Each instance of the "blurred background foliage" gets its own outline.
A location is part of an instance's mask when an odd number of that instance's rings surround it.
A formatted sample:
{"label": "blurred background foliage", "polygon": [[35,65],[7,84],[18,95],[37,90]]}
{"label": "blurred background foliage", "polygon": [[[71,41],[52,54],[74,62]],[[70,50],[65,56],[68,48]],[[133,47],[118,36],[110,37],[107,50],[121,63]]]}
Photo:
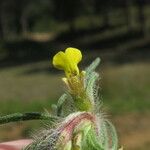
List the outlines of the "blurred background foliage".
{"label": "blurred background foliage", "polygon": [[[86,67],[91,61],[97,57],[101,58],[102,62],[97,71],[101,73],[100,88],[100,99],[102,99],[104,104],[104,111],[109,114],[108,118],[112,119],[117,128],[122,145],[127,149],[142,150],[147,150],[150,145],[150,77],[150,0],[76,0],[74,1],[68,0],[0,0],[0,115],[16,112],[37,111],[44,111],[44,109],[51,111],[51,104],[56,102],[65,89],[61,80],[64,75],[54,69],[51,63],[52,58],[55,53],[68,47],[76,47],[83,51],[83,61],[80,68]],[[0,127],[0,141],[29,137],[31,130],[39,127],[40,122],[29,122],[25,123],[18,123]]]}

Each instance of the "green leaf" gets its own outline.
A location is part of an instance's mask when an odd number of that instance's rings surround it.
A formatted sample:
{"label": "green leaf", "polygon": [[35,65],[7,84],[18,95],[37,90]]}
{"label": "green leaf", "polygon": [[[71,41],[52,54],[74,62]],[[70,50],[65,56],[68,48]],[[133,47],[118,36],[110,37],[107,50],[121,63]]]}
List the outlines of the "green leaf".
{"label": "green leaf", "polygon": [[85,133],[82,143],[82,150],[104,150],[100,144],[100,141],[98,140],[100,140],[96,134],[95,130],[92,128],[90,128],[87,133],[86,135]]}
{"label": "green leaf", "polygon": [[57,116],[61,116],[62,112],[62,107],[67,98],[67,94],[63,94],[59,99],[57,103]]}
{"label": "green leaf", "polygon": [[88,74],[92,72],[95,71],[95,70],[99,64],[100,62],[100,58],[99,57],[97,58],[87,67],[85,71],[86,71],[87,75]]}
{"label": "green leaf", "polygon": [[111,141],[111,149],[114,150],[118,150],[118,139],[115,127],[114,126],[110,121],[106,120],[105,119],[106,128],[107,126],[107,131],[109,135],[109,141]]}

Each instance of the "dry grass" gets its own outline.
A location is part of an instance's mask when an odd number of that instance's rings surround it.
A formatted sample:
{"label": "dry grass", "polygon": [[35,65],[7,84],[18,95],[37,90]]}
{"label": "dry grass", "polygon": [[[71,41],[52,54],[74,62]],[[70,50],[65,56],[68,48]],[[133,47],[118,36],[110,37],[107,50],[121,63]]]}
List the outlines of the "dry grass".
{"label": "dry grass", "polygon": [[[55,98],[55,96],[61,92],[61,86],[60,88],[61,81],[59,77],[54,74],[50,74],[48,71],[50,70],[49,66],[49,62],[44,63],[42,62],[43,63],[38,63],[27,65],[12,68],[8,68],[0,70],[0,100],[3,101],[11,100],[15,100],[17,99],[22,101],[39,100],[51,98]],[[42,71],[38,71],[42,68],[44,69]]]}
{"label": "dry grass", "polygon": [[149,100],[150,96],[150,92],[149,94],[150,88],[150,77],[149,79],[150,73],[150,69],[149,71],[150,64],[140,63],[136,63],[134,64],[129,64],[111,67],[106,67],[102,73],[102,98],[104,103],[108,104],[112,112],[117,114],[123,112],[127,113],[131,111],[135,112],[136,111],[140,112],[148,110],[149,112],[150,104]]}

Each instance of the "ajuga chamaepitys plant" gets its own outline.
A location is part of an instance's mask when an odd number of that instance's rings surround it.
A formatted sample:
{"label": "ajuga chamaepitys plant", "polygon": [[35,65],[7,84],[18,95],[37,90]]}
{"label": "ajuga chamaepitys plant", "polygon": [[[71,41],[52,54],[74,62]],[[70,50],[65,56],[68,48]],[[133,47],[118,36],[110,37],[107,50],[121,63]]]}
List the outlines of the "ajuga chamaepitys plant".
{"label": "ajuga chamaepitys plant", "polygon": [[5,116],[0,118],[0,123],[5,123],[13,121],[35,119],[48,120],[53,123],[38,133],[35,137],[32,143],[25,148],[25,150],[118,150],[118,140],[115,128],[104,116],[101,110],[101,101],[99,100],[98,89],[99,74],[95,70],[101,60],[98,58],[88,67],[82,72],[78,67],[78,63],[82,60],[82,56],[81,51],[75,48],[67,48],[65,52],[59,51],[53,58],[53,64],[55,68],[59,69],[64,70],[66,77],[62,78],[62,79],[65,84],[66,88],[66,92],[58,99],[57,105],[52,105],[53,113],[51,116],[49,113],[34,113],[16,114]]}

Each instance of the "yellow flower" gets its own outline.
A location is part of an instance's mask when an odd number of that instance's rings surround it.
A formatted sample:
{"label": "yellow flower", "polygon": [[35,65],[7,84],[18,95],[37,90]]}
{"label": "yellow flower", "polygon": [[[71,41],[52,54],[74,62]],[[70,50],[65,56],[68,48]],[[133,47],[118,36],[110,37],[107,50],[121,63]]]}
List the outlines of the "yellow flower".
{"label": "yellow flower", "polygon": [[74,76],[78,75],[79,74],[79,70],[78,66],[77,66],[80,61],[81,61],[82,57],[81,51],[75,48],[70,47],[66,49],[65,52],[63,52],[61,51],[56,54],[53,58],[53,64],[57,69],[64,70],[67,77]]}

